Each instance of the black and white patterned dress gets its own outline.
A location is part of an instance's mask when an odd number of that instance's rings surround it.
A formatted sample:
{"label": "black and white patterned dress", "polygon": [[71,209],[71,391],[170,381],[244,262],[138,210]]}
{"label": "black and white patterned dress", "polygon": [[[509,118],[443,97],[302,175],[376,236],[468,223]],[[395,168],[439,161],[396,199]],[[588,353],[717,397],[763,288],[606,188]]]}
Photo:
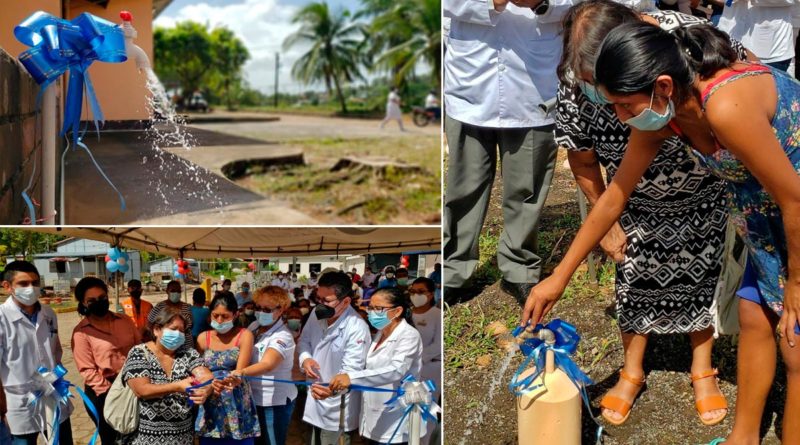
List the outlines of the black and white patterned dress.
{"label": "black and white patterned dress", "polygon": [[[721,270],[721,261],[727,219],[724,182],[712,175],[695,160],[676,136],[666,141],[634,191],[620,219],[620,224],[627,237],[627,250],[623,262],[616,267],[616,302],[619,327],[624,332],[668,334],[699,331],[709,327],[713,321],[710,309]],[[579,88],[572,88],[562,83],[557,94],[556,142],[569,150],[581,151],[594,150],[599,162],[606,170],[610,179],[616,172],[626,151],[630,129],[617,118],[612,106],[597,105],[588,100]],[[702,19],[670,11],[647,13],[658,20],[661,27],[667,30],[709,22]],[[734,45],[742,58],[747,57],[743,47],[736,41]]]}
{"label": "black and white patterned dress", "polygon": [[[184,393],[171,393],[163,397],[139,400],[139,422],[138,431],[125,438],[125,442],[135,445],[192,445],[194,432],[188,395]],[[191,371],[204,364],[197,351],[184,345],[175,352],[172,373],[167,377],[157,357],[145,344],[140,344],[130,350],[121,374],[124,382],[135,378],[148,377],[153,384],[164,384],[176,382],[191,376]]]}

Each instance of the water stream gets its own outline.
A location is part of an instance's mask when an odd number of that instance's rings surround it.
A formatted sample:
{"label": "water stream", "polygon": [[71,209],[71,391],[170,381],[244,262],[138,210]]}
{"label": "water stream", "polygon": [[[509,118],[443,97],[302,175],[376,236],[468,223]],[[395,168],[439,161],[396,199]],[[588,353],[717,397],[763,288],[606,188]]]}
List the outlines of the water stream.
{"label": "water stream", "polygon": [[[146,85],[151,94],[147,98],[147,106],[152,124],[146,131],[147,138],[153,149],[142,157],[142,164],[145,165],[154,160],[147,157],[154,156],[157,167],[161,173],[158,177],[157,184],[153,184],[155,192],[160,198],[163,204],[163,210],[170,210],[170,198],[167,193],[170,187],[183,191],[186,198],[210,203],[221,210],[226,204],[218,190],[219,179],[206,179],[209,175],[194,164],[180,157],[175,158],[183,167],[167,171],[164,147],[179,147],[189,150],[198,145],[194,136],[186,130],[186,119],[176,112],[175,108],[158,76],[151,68],[145,68]],[[170,178],[165,180],[160,178]]]}

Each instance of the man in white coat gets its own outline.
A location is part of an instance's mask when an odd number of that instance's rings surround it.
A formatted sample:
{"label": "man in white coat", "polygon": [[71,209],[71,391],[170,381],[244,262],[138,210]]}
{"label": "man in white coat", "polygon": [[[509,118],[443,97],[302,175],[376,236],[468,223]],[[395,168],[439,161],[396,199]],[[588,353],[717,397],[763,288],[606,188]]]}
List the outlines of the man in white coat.
{"label": "man in white coat", "polygon": [[449,150],[445,206],[443,210],[445,299],[453,303],[462,296],[478,263],[478,240],[489,203],[499,150],[502,168],[504,229],[498,244],[498,266],[503,276],[502,287],[522,304],[541,273],[542,260],[537,254],[537,223],[551,183],[556,157],[556,147],[553,136],[554,120],[540,109],[540,105],[555,97],[558,83],[556,68],[561,55],[561,19],[574,0],[443,0],[443,13],[452,20],[444,60],[445,128]]}
{"label": "man in white coat", "polygon": [[[38,390],[31,382],[40,365],[52,371],[55,366],[61,363],[62,353],[56,314],[49,306],[41,305],[38,301],[40,290],[40,276],[35,266],[25,261],[14,261],[7,265],[3,274],[2,287],[11,295],[0,307],[0,389],[4,397],[0,398],[0,419],[5,419],[12,435],[14,444],[36,445],[44,424],[51,425],[52,419],[45,421],[46,411],[44,403],[29,404],[29,394]],[[69,400],[61,406],[59,424],[59,445],[73,445],[69,416],[74,408]],[[50,399],[41,399],[46,403],[50,403]]]}
{"label": "man in white coat", "polygon": [[[338,374],[364,370],[366,363],[366,359],[371,340],[370,332],[366,323],[350,304],[353,298],[352,282],[346,274],[341,272],[328,272],[321,275],[317,284],[317,294],[319,303],[311,314],[302,332],[299,342],[299,354],[298,361],[302,370],[308,378],[321,382],[329,382],[331,378]],[[344,395],[345,405],[345,415],[344,424],[340,423],[341,396],[337,396],[322,400],[312,391],[311,396],[306,403],[303,420],[312,425],[310,445],[338,445],[340,434],[344,433],[345,443],[350,444],[351,432],[358,428],[361,402],[359,392],[349,392]]]}

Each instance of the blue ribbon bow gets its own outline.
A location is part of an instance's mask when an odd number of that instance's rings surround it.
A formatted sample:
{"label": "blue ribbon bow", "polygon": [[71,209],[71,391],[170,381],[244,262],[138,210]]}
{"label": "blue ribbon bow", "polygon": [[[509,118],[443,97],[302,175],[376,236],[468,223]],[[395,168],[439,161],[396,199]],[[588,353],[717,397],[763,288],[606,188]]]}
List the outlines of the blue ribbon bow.
{"label": "blue ribbon bow", "polygon": [[[520,345],[520,349],[525,358],[512,377],[509,389],[515,396],[520,396],[524,393],[544,386],[543,384],[531,385],[545,371],[546,355],[547,350],[553,351],[555,367],[562,370],[579,391],[586,407],[591,414],[591,409],[586,386],[594,384],[593,380],[580,369],[570,357],[576,352],[581,338],[574,325],[559,319],[554,319],[545,325],[537,324],[534,329],[534,333],[546,328],[555,334],[555,343],[551,345],[536,337],[525,339]],[[530,365],[532,361],[536,371],[525,378],[520,380],[521,375]],[[593,418],[598,426],[596,437],[596,443],[601,443],[603,427]],[[526,327],[519,326],[512,332],[512,336],[517,337],[524,331]]]}
{"label": "blue ribbon bow", "polygon": [[99,432],[98,427],[99,419],[99,415],[96,408],[89,398],[81,389],[64,378],[68,371],[62,364],[57,364],[52,371],[41,365],[32,378],[32,383],[35,389],[29,393],[29,405],[37,405],[45,403],[49,400],[54,403],[54,415],[51,427],[53,434],[51,444],[58,444],[60,431],[59,427],[62,405],[67,406],[69,399],[74,396],[70,393],[70,388],[74,387],[93,416],[96,426],[95,431],[88,445],[95,445]]}
{"label": "blue ribbon bow", "polygon": [[65,135],[71,129],[74,143],[78,143],[78,137],[84,90],[87,96],[97,130],[104,119],[87,70],[94,60],[113,63],[123,62],[127,60],[124,37],[121,28],[114,23],[84,12],[71,21],[59,18],[43,11],[37,11],[15,27],[14,34],[18,41],[32,47],[18,56],[21,63],[41,87],[39,95],[53,82],[66,71],[70,73],[64,120],[61,135]]}

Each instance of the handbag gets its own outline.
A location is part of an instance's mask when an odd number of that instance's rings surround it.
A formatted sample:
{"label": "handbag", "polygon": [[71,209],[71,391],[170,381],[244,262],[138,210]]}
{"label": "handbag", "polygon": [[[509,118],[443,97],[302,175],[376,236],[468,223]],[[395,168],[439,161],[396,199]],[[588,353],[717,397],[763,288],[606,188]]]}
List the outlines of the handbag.
{"label": "handbag", "polygon": [[726,237],[723,250],[722,269],[710,311],[713,317],[714,325],[714,338],[718,338],[720,334],[725,335],[732,335],[739,332],[738,306],[738,297],[737,292],[740,288],[747,260],[747,250],[743,242],[736,232],[734,223],[728,221],[726,229]]}
{"label": "handbag", "polygon": [[112,428],[122,434],[128,434],[137,430],[139,421],[139,402],[138,398],[131,388],[123,382],[122,371],[119,376],[114,381],[106,397],[103,414],[106,421]]}

